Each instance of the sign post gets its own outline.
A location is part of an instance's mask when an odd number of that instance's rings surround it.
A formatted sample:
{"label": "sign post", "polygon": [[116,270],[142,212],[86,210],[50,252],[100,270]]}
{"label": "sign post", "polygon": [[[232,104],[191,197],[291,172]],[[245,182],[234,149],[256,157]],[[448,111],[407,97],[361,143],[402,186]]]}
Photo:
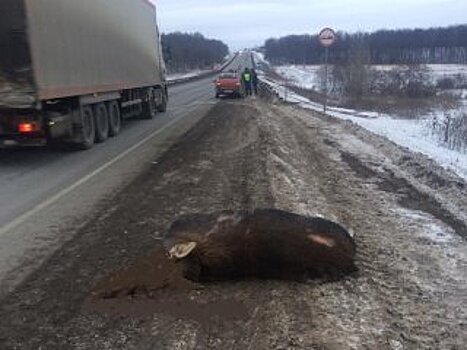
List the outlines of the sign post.
{"label": "sign post", "polygon": [[320,31],[319,35],[319,39],[321,44],[325,49],[325,94],[323,108],[325,114],[327,110],[328,88],[328,65],[329,47],[333,45],[336,39],[336,35],[334,30],[330,28],[325,28]]}

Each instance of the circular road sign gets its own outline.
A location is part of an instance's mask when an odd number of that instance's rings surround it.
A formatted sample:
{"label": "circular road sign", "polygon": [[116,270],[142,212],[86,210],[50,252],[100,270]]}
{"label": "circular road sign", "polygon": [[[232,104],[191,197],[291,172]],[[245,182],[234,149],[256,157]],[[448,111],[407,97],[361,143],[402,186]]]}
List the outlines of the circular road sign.
{"label": "circular road sign", "polygon": [[336,35],[333,29],[329,28],[323,28],[319,34],[319,38],[320,42],[324,47],[327,47],[332,46],[336,39]]}

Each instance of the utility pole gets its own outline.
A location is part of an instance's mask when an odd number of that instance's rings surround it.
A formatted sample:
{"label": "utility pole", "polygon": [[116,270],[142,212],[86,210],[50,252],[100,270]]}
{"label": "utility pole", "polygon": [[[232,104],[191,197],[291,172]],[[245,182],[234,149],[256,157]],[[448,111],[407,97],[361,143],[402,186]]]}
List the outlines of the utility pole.
{"label": "utility pole", "polygon": [[326,114],[327,110],[328,90],[328,62],[329,48],[327,47],[325,47],[325,73],[324,96],[325,94],[324,99],[323,109],[325,114]]}

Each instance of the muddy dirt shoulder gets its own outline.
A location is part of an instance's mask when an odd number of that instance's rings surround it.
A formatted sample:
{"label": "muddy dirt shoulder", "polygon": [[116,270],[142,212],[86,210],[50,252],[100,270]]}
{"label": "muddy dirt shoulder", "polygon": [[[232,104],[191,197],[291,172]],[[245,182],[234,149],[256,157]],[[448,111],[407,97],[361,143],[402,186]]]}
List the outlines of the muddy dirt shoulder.
{"label": "muddy dirt shoulder", "polygon": [[[426,211],[444,221],[455,229],[457,233],[467,239],[467,184],[465,180],[441,166],[424,154],[413,152],[383,137],[370,132],[356,124],[297,107],[284,107],[291,108],[299,119],[306,123],[311,118],[317,118],[332,127],[332,132],[323,140],[330,146],[338,146],[341,150],[341,157],[358,176],[364,179],[373,178],[380,178],[379,186],[383,189],[400,195],[400,204],[405,207],[416,210]],[[415,204],[411,198],[425,198],[419,201],[420,205]]]}
{"label": "muddy dirt shoulder", "polygon": [[[458,328],[467,313],[467,308],[458,308],[459,302],[466,301],[467,255],[466,242],[462,239],[465,221],[457,215],[464,207],[455,207],[456,202],[465,198],[449,186],[434,197],[422,191],[424,184],[417,185],[417,178],[411,176],[411,170],[400,167],[391,157],[400,153],[415,160],[419,157],[378,137],[374,143],[372,134],[360,129],[353,131],[347,123],[322,117],[308,111],[282,106],[274,106],[261,120],[275,141],[270,150],[269,166],[276,201],[280,206],[299,212],[332,217],[354,229],[358,249],[357,264],[361,269],[361,277],[352,286],[345,284],[322,289],[327,297],[320,298],[321,322],[330,325],[338,319],[339,323],[333,327],[333,332],[341,335],[341,339],[359,339],[355,348],[361,348],[370,344],[377,348],[457,348],[466,341],[467,333]],[[439,198],[454,205],[452,212],[431,203]],[[446,323],[458,329],[460,333],[451,333],[452,339],[445,338]],[[447,172],[439,168],[439,176],[453,177]],[[350,315],[359,315],[358,326]],[[369,310],[382,310],[377,315]]]}

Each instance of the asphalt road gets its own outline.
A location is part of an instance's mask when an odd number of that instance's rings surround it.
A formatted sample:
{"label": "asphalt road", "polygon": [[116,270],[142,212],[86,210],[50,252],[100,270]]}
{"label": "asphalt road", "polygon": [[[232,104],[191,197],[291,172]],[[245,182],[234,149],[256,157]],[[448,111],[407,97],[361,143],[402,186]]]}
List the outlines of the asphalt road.
{"label": "asphalt road", "polygon": [[[212,78],[205,79],[177,85],[170,88],[170,99],[168,111],[151,120],[127,120],[120,135],[94,147],[90,151],[78,152],[54,148],[44,148],[0,151],[0,282],[5,278],[16,282],[41,260],[25,263],[24,258],[37,257],[31,250],[41,250],[41,255],[45,257],[53,248],[69,237],[53,237],[51,230],[70,222],[83,222],[83,218],[92,214],[92,208],[98,203],[134,178],[157,154],[165,149],[199,120],[217,102],[214,98]],[[251,66],[251,56],[245,53],[236,57],[226,70],[241,70],[246,65]],[[0,293],[11,289],[14,283],[0,283]]]}

